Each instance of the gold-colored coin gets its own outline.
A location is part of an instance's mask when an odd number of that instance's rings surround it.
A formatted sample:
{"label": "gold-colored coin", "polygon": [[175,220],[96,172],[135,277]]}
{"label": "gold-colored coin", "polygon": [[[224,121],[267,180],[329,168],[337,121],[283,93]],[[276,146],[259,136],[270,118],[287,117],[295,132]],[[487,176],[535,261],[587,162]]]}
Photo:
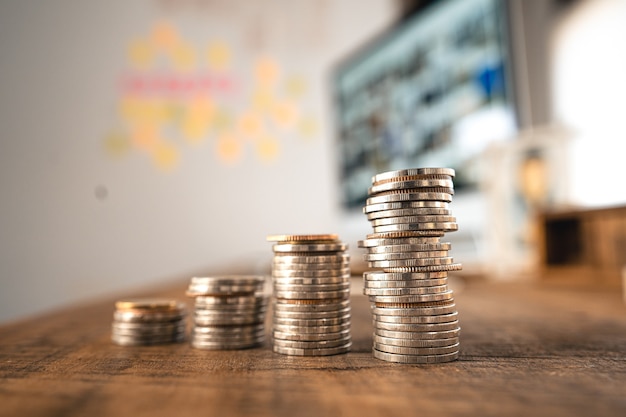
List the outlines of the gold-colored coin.
{"label": "gold-colored coin", "polygon": [[115,304],[116,310],[156,310],[160,311],[179,310],[184,308],[183,304],[175,300],[170,299],[152,298],[134,298],[130,299],[118,300]]}
{"label": "gold-colored coin", "polygon": [[319,234],[311,235],[271,235],[267,236],[266,240],[272,242],[280,242],[284,243],[289,242],[319,242],[338,241],[338,234]]}

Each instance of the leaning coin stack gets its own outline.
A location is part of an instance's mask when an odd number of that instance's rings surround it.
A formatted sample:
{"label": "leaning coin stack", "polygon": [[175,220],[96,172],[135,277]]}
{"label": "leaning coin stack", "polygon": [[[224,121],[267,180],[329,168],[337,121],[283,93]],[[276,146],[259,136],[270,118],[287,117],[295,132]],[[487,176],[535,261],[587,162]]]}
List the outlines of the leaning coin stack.
{"label": "leaning coin stack", "polygon": [[131,346],[161,344],[179,342],[185,340],[185,325],[186,309],[184,304],[174,300],[164,299],[149,299],[135,299],[121,300],[115,303],[116,310],[114,311],[112,327],[112,341],[118,345]]}
{"label": "leaning coin stack", "polygon": [[368,252],[364,255],[369,267],[377,270],[364,272],[364,294],[368,295],[372,304],[374,330],[373,356],[391,362],[408,363],[439,363],[457,360],[459,351],[459,322],[452,291],[447,284],[448,272],[462,269],[448,254],[451,244],[439,240],[447,232],[456,231],[458,226],[448,207],[452,199],[454,170],[445,168],[417,168],[382,173],[373,177],[364,211],[373,228],[373,233],[358,244]]}
{"label": "leaning coin stack", "polygon": [[186,293],[189,296],[195,298],[193,329],[191,335],[191,344],[194,348],[216,350],[229,350],[250,348],[262,344],[265,338],[265,319],[268,303],[268,297],[263,294],[266,278],[262,276],[238,276],[222,276],[196,277],[192,278]]}
{"label": "leaning coin stack", "polygon": [[274,298],[273,303],[273,349],[276,353],[301,356],[325,356],[345,353],[349,351],[351,346],[350,321],[350,275],[349,258],[346,245],[339,240],[337,235],[278,235],[268,236],[268,241],[275,242],[273,249],[272,277]]}

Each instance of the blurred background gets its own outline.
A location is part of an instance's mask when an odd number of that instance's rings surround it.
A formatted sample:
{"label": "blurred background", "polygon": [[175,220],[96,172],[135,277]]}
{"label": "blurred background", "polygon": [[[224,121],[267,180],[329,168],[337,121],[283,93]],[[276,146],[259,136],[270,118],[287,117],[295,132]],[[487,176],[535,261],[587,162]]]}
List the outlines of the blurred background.
{"label": "blurred background", "polygon": [[336,233],[351,246],[354,272],[363,268],[357,244],[371,229],[361,210],[372,175],[385,170],[425,166],[455,167],[457,192],[451,207],[461,230],[447,235],[465,278],[501,280],[538,279],[619,287],[621,266],[626,264],[626,188],[620,187],[620,178],[626,178],[624,112],[626,61],[620,42],[626,38],[626,2],[619,0],[341,0],[140,0],[131,2],[33,1],[0,1],[0,321],[7,321],[98,298],[141,291],[203,273],[268,273],[272,254],[268,234]]}

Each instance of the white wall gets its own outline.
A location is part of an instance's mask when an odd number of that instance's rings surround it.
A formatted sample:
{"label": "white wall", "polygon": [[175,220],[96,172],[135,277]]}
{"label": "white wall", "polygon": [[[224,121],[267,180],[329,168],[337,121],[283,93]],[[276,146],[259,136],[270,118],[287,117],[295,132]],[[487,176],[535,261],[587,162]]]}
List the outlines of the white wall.
{"label": "white wall", "polygon": [[[173,279],[187,280],[193,273],[236,270],[241,265],[264,265],[272,255],[265,235],[279,233],[323,233],[339,231],[334,137],[331,129],[327,76],[332,63],[392,22],[396,11],[392,0],[345,0],[330,3],[322,0],[226,1],[180,1],[86,2],[77,0],[0,2],[0,322],[73,303]],[[147,37],[156,22],[166,20],[192,45],[200,45],[208,39],[219,39],[230,47],[232,58],[231,75],[241,82],[239,91],[227,99],[235,117],[248,108],[251,65],[260,54],[268,55],[281,65],[284,73],[296,73],[308,86],[298,105],[315,123],[307,135],[278,131],[274,133],[279,153],[273,160],[264,160],[255,150],[255,143],[242,141],[242,158],[230,164],[218,157],[215,138],[194,145],[180,140],[171,142],[179,157],[177,165],[164,170],[147,155],[132,146],[117,158],[105,147],[107,135],[124,125],[118,111],[122,99],[119,84],[120,75],[130,70],[127,48],[133,39]]]}

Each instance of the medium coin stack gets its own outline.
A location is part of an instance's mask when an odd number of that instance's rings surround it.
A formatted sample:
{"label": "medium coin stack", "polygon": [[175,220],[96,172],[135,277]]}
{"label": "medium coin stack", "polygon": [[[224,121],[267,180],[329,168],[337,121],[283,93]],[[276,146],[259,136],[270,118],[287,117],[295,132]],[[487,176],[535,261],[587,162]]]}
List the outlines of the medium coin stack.
{"label": "medium coin stack", "polygon": [[265,338],[265,319],[268,303],[268,297],[263,294],[266,278],[262,276],[227,275],[227,276],[193,277],[189,285],[186,294],[195,299],[193,327],[191,335],[191,344],[194,348],[216,350],[229,350],[250,348],[262,344]]}
{"label": "medium coin stack", "polygon": [[281,354],[303,356],[325,356],[345,353],[349,351],[351,346],[350,321],[350,277],[349,256],[346,245],[339,240],[337,234],[323,235],[278,235],[268,236],[268,241],[276,242],[273,246],[272,280],[273,284],[273,351]]}
{"label": "medium coin stack", "polygon": [[368,295],[372,304],[374,331],[373,355],[378,359],[401,363],[441,363],[458,359],[460,328],[452,290],[447,285],[447,272],[462,269],[448,254],[451,244],[439,240],[447,232],[456,231],[458,226],[448,207],[454,193],[453,184],[454,170],[446,168],[417,168],[382,173],[373,177],[364,211],[373,228],[373,233],[368,235],[366,239],[357,243],[368,252],[363,256],[369,267],[379,270],[364,272],[364,294]]}
{"label": "medium coin stack", "polygon": [[131,346],[161,344],[179,342],[185,340],[185,325],[186,309],[184,304],[174,300],[162,299],[147,299],[135,299],[121,300],[115,303],[116,310],[114,311],[112,327],[112,341],[118,345]]}

